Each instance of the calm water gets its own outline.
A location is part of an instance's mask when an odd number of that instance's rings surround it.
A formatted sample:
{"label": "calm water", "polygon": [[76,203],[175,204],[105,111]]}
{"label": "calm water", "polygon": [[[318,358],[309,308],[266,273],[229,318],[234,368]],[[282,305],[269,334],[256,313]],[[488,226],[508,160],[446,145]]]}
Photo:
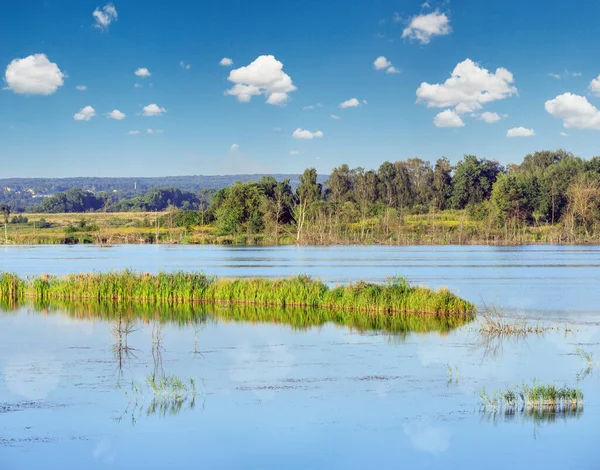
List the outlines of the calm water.
{"label": "calm water", "polygon": [[[597,446],[600,414],[600,247],[417,247],[253,248],[129,246],[108,248],[56,247],[1,247],[0,268],[21,274],[60,273],[129,268],[151,272],[161,270],[199,270],[224,276],[281,276],[305,272],[335,284],[359,279],[381,281],[391,275],[404,275],[414,282],[432,286],[445,285],[472,301],[505,307],[509,314],[538,319],[557,325],[568,322],[575,331],[567,334],[560,330],[522,340],[486,343],[471,323],[448,333],[415,333],[400,337],[378,332],[362,333],[332,324],[301,331],[285,325],[243,323],[211,319],[197,326],[162,325],[162,348],[152,347],[157,325],[140,322],[128,336],[129,355],[115,347],[114,322],[76,319],[77,313],[22,307],[0,315],[0,469],[124,469],[205,468],[230,469],[331,468],[600,469],[600,451]],[[477,393],[533,380],[581,386],[585,394],[585,409],[576,416],[554,416],[555,420],[537,420],[518,414],[512,417],[481,412]],[[196,381],[196,400],[185,400],[179,410],[153,410],[151,395],[144,385],[145,377],[156,371]],[[596,366],[585,378],[580,374],[585,363],[573,353],[578,346],[595,355]],[[451,378],[447,372],[448,364],[455,370]]]}

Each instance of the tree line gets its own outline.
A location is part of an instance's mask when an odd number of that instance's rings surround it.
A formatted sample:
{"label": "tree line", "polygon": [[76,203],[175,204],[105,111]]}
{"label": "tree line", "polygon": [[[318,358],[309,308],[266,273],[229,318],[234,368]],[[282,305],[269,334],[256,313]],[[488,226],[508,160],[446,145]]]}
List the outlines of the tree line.
{"label": "tree line", "polygon": [[433,164],[418,158],[382,163],[378,169],[351,168],[345,164],[335,168],[324,183],[314,168],[306,169],[293,186],[287,178],[279,181],[271,176],[263,176],[259,181],[239,182],[216,191],[206,190],[196,193],[175,188],[152,188],[143,195],[118,200],[110,193],[93,194],[79,189],[72,189],[44,200],[38,210],[44,212],[129,211],[148,211],[181,210],[181,214],[168,218],[176,225],[189,227],[202,224],[212,224],[220,236],[254,236],[262,234],[276,243],[281,237],[294,238],[297,243],[330,243],[351,238],[355,242],[385,241],[398,236],[406,217],[417,214],[439,214],[448,211],[461,211],[488,231],[504,229],[506,234],[526,227],[554,226],[560,224],[572,231],[600,237],[600,156],[585,160],[563,150],[535,152],[526,156],[521,163],[504,167],[495,161],[468,154],[454,166],[447,158],[440,158]]}

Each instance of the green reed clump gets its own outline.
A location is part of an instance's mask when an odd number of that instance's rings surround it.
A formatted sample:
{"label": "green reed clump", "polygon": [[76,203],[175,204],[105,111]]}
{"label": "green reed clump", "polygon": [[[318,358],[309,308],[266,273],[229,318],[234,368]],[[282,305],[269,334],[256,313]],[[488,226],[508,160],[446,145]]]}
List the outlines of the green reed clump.
{"label": "green reed clump", "polygon": [[0,273],[0,297],[5,301],[14,301],[22,298],[25,292],[25,281],[15,274],[3,272],[4,273]]}
{"label": "green reed clump", "polygon": [[446,289],[433,290],[420,286],[412,286],[403,278],[394,278],[383,284],[360,282],[331,288],[321,281],[303,275],[275,280],[260,278],[238,279],[222,279],[198,273],[176,272],[172,273],[144,274],[131,271],[83,274],[73,274],[61,277],[45,275],[32,278],[19,285],[14,275],[5,274],[6,279],[11,280],[19,286],[17,292],[8,281],[6,288],[0,283],[0,299],[7,296],[28,297],[40,300],[61,299],[92,299],[98,301],[136,301],[158,304],[174,304],[190,302],[207,302],[242,303],[255,305],[290,306],[377,312],[471,315],[475,312],[475,305],[458,297]]}
{"label": "green reed clump", "polygon": [[541,384],[535,381],[530,385],[522,384],[521,386],[513,387],[508,387],[503,390],[495,390],[490,396],[484,388],[479,392],[482,408],[489,411],[496,411],[501,410],[508,414],[518,411],[522,412],[525,410],[543,410],[560,412],[566,410],[575,410],[583,408],[584,400],[583,393],[580,388],[566,386],[558,387],[552,384]]}

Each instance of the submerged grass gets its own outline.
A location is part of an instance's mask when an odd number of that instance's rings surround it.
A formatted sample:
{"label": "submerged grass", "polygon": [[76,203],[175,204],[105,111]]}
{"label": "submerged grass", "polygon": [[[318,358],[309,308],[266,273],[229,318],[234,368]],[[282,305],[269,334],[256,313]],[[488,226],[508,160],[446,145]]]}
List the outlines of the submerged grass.
{"label": "submerged grass", "polygon": [[116,302],[135,301],[153,304],[178,304],[190,302],[201,302],[302,307],[349,310],[366,312],[413,313],[472,315],[475,310],[474,304],[458,297],[443,287],[436,291],[420,286],[412,286],[404,278],[391,278],[384,285],[360,281],[353,284],[338,286],[331,288],[324,283],[304,275],[274,280],[260,278],[238,279],[223,279],[202,274],[181,272],[152,274],[143,274],[130,271],[103,273],[73,274],[62,277],[47,275],[36,276],[25,280],[16,275],[8,273],[0,273],[0,298],[7,300],[18,300],[22,298],[32,298],[38,300],[65,299],[85,299]]}

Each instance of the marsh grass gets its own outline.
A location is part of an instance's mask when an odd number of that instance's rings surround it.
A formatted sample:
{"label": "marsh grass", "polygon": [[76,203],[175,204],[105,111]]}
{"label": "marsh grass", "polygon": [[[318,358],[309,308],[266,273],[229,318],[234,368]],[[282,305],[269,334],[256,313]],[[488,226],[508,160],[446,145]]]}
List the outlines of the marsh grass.
{"label": "marsh grass", "polygon": [[368,283],[363,281],[331,288],[324,283],[304,275],[275,280],[260,278],[238,279],[222,279],[198,273],[176,272],[172,273],[144,274],[128,271],[103,273],[73,274],[62,277],[43,275],[22,280],[16,275],[4,273],[0,275],[0,297],[6,299],[10,298],[15,300],[26,297],[38,300],[63,299],[84,299],[115,302],[138,301],[150,304],[176,304],[196,302],[261,305],[349,310],[367,312],[447,314],[456,315],[472,315],[475,310],[474,304],[460,298],[444,288],[435,291],[421,286],[412,286],[404,278],[392,278],[383,284]]}
{"label": "marsh grass", "polygon": [[560,325],[537,322],[533,323],[525,319],[506,316],[504,312],[497,307],[491,307],[484,304],[484,308],[477,316],[479,321],[476,327],[477,332],[485,336],[492,337],[526,337],[532,335],[542,335],[550,331],[561,331],[565,333],[571,333],[573,329],[572,325],[566,324]]}
{"label": "marsh grass", "polygon": [[559,387],[552,384],[541,384],[535,381],[530,385],[523,384],[516,387],[507,387],[503,390],[494,390],[490,395],[485,389],[479,390],[480,403],[483,410],[494,413],[501,412],[507,415],[518,413],[541,411],[553,413],[561,413],[583,409],[584,401],[583,393],[580,388],[567,386]]}
{"label": "marsh grass", "polygon": [[595,366],[595,363],[592,354],[587,352],[581,348],[577,348],[574,353],[584,361],[584,366],[582,370],[577,374],[577,379],[582,380],[592,373]]}
{"label": "marsh grass", "polygon": [[125,416],[129,416],[134,426],[142,414],[149,416],[156,415],[162,417],[178,415],[183,409],[195,409],[197,393],[195,379],[189,378],[186,382],[174,375],[157,375],[153,373],[146,377],[145,381],[141,382],[133,380],[125,393],[129,401],[126,410],[116,419],[119,423]]}

